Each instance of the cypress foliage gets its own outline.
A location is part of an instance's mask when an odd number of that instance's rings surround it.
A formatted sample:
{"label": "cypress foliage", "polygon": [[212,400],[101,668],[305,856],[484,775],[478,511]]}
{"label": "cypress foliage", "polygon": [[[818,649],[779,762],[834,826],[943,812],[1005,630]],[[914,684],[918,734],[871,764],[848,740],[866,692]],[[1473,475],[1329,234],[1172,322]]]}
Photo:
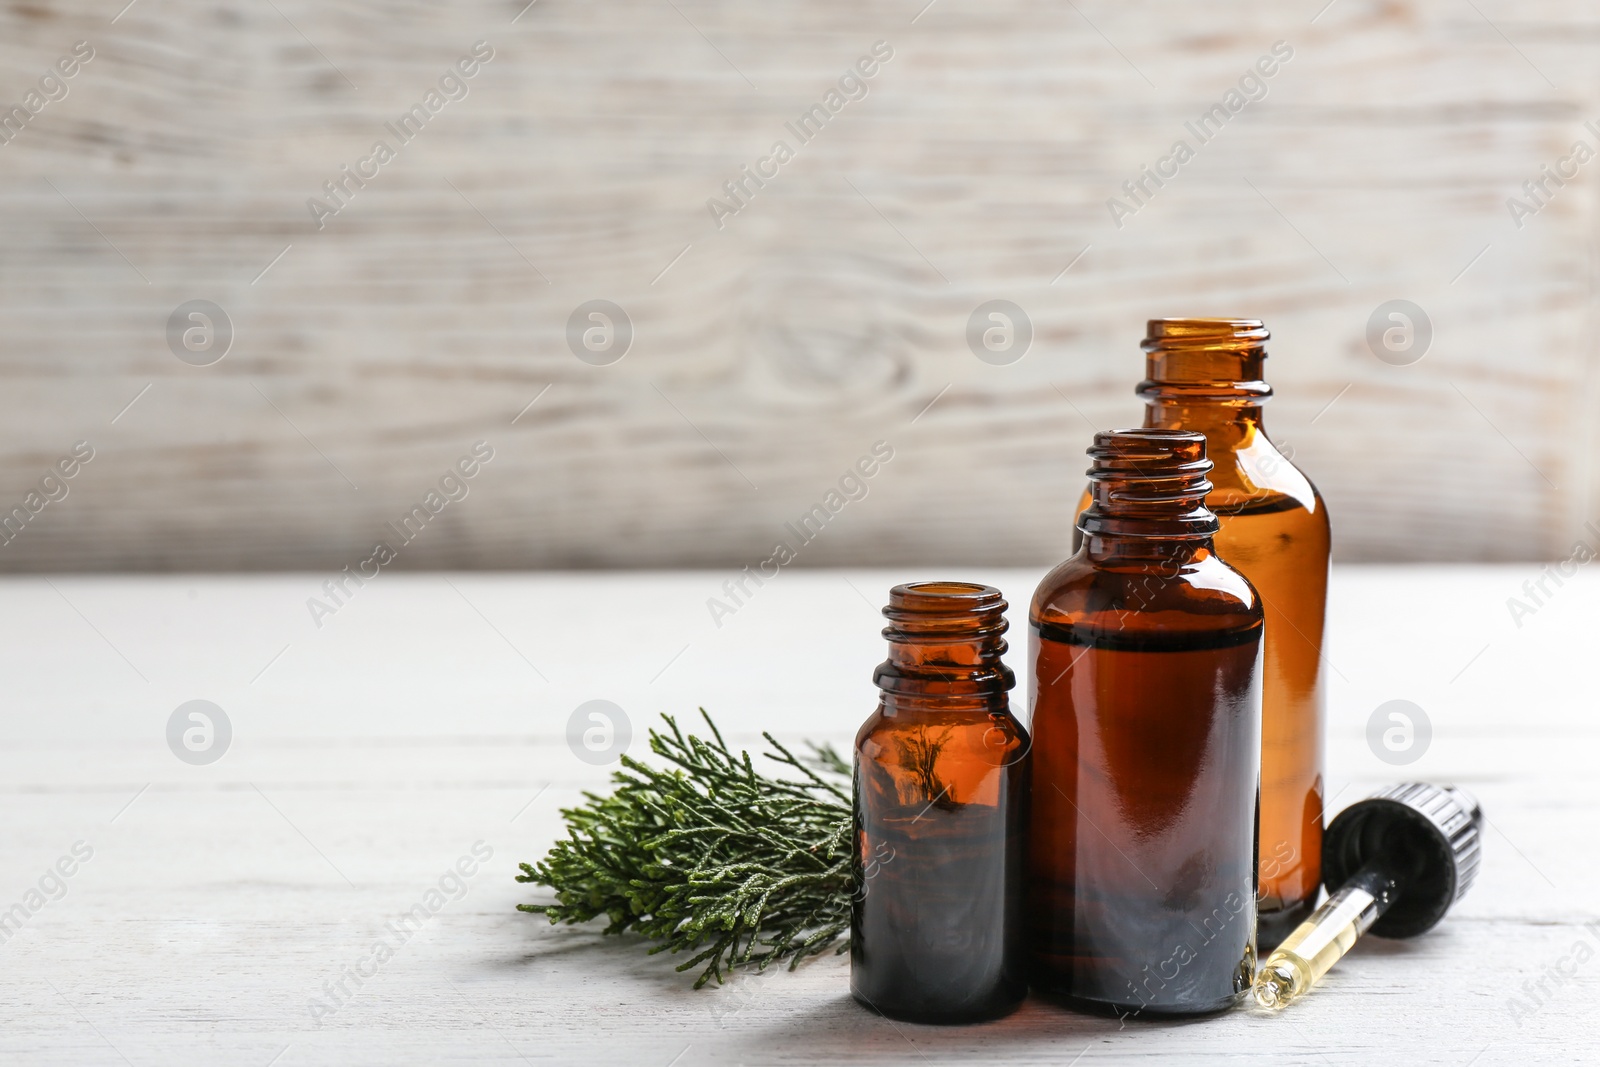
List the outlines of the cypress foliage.
{"label": "cypress foliage", "polygon": [[[780,778],[759,774],[747,752],[731,753],[710,716],[701,709],[713,741],[682,732],[673,717],[664,715],[666,731],[649,730],[649,749],[668,763],[659,770],[624,755],[612,779],[617,789],[607,797],[585,792],[585,805],[561,811],[569,831],[536,866],[523,863],[517,880],[554,889],[555,903],[518,905],[519,910],[547,915],[551,923],[579,923],[606,916],[608,934],[635,930],[658,942],[649,952],[695,953],[676,968],[681,972],[705,964],[695,989],[739,966],[760,969],[787,959],[791,970],[807,957],[824,952],[848,933],[852,885],[850,767],[830,746],[812,746],[812,755],[799,759],[767,733],[762,734],[773,750],[764,756],[796,773]],[[848,951],[847,938],[835,951]]]}

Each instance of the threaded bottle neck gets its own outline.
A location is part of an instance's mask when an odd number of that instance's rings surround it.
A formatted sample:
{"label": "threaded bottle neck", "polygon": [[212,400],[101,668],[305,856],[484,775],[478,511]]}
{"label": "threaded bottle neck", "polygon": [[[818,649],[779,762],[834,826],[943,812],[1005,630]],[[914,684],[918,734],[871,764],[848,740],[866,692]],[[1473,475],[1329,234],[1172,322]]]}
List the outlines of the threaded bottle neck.
{"label": "threaded bottle neck", "polygon": [[1204,406],[1250,410],[1259,418],[1259,406],[1273,395],[1262,374],[1269,332],[1259,319],[1175,318],[1149,320],[1141,347],[1146,354],[1146,379],[1137,386],[1137,394],[1151,406],[1149,425],[1170,425],[1169,420],[1161,417],[1165,409]]}
{"label": "threaded bottle neck", "polygon": [[1088,453],[1094,462],[1089,472],[1092,502],[1079,518],[1079,528],[1089,537],[1103,536],[1168,539],[1209,539],[1218,529],[1218,519],[1204,504],[1212,485],[1206,476],[1213,464],[1206,457],[1206,438],[1202,433],[1171,429],[1145,428],[1098,432]]}
{"label": "threaded bottle neck", "polygon": [[1015,686],[1014,674],[1001,660],[1008,647],[1003,635],[1009,627],[1003,613],[1008,605],[996,587],[962,582],[920,582],[895,585],[883,613],[891,622],[882,632],[889,645],[887,660],[878,667],[873,680],[887,694],[912,697],[921,696],[977,697],[1003,694]]}

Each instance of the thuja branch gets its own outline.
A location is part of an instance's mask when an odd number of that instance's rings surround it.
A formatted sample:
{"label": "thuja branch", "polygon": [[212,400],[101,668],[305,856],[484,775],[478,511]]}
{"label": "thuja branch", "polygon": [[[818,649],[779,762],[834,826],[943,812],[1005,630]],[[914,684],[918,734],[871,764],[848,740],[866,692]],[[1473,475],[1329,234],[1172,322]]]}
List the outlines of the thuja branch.
{"label": "thuja branch", "polygon": [[611,920],[604,933],[639,932],[658,942],[649,952],[693,952],[679,972],[704,965],[695,989],[737,967],[763,967],[787,959],[791,968],[834,945],[848,931],[851,884],[849,767],[830,746],[812,746],[812,755],[799,759],[769,734],[762,734],[773,750],[764,756],[790,769],[786,778],[759,774],[747,752],[731,753],[709,715],[701,709],[712,740],[684,734],[671,716],[663,716],[667,729],[649,731],[649,748],[668,765],[657,769],[624,755],[610,795],[585,794],[585,805],[562,811],[569,831],[536,866],[523,863],[517,880],[554,889],[555,903],[517,905],[520,910],[547,915],[552,923],[580,923],[603,916]]}

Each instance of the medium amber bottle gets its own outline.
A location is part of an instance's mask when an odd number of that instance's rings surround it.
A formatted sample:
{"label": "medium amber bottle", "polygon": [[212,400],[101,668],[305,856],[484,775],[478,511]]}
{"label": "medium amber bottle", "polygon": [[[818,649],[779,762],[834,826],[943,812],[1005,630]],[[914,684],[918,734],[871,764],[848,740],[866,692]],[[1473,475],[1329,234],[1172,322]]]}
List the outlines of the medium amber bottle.
{"label": "medium amber bottle", "polygon": [[[1217,553],[1249,578],[1261,597],[1266,622],[1263,712],[1258,940],[1262,952],[1272,949],[1311,913],[1320,885],[1324,795],[1322,771],[1324,711],[1322,646],[1330,553],[1330,529],[1326,507],[1315,487],[1265,435],[1261,405],[1273,395],[1262,374],[1269,332],[1259,319],[1151,319],[1143,345],[1147,374],[1136,390],[1146,404],[1145,426],[1196,431],[1205,434],[1213,487],[1206,504],[1221,522],[1214,539]],[[1079,509],[1090,503],[1086,492]]]}
{"label": "medium amber bottle", "polygon": [[1255,956],[1256,828],[1260,757],[1262,608],[1250,583],[1215,553],[1216,518],[1203,504],[1210,487],[1203,435],[1159,428],[1098,433],[1092,450],[1091,503],[1078,520],[1084,544],[1040,584],[1030,610],[1033,695],[1027,913],[1031,982],[1036,990],[1091,1010],[1126,1015],[1189,1015],[1222,1010],[1238,1002],[1250,986]]}
{"label": "medium amber bottle", "polygon": [[1020,911],[1028,736],[1008,708],[1015,676],[1003,663],[1006,602],[994,587],[956,582],[926,582],[894,586],[886,609],[889,658],[876,669],[882,701],[856,737],[854,805],[856,888],[852,911],[851,986],[855,998],[882,1015],[919,1022],[971,1022],[1005,1015],[1019,1004],[1026,989],[1021,943]]}

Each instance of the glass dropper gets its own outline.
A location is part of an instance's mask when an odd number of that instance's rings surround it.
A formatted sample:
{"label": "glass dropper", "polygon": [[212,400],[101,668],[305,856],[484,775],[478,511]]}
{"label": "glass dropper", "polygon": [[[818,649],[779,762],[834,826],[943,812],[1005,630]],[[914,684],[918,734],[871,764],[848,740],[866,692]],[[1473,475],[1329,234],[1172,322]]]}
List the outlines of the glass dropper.
{"label": "glass dropper", "polygon": [[1395,896],[1396,880],[1374,867],[1365,868],[1339,889],[1269,955],[1256,976],[1253,989],[1256,1002],[1264,1008],[1280,1009],[1307,993],[1386,911]]}

